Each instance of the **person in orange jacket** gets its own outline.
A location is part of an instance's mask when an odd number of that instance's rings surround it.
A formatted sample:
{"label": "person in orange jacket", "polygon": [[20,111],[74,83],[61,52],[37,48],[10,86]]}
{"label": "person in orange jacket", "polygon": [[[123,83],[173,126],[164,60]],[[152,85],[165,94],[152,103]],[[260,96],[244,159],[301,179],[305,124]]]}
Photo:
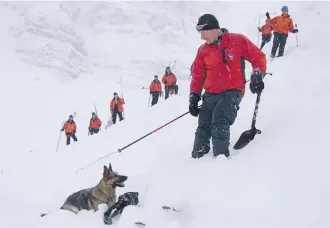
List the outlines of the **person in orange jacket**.
{"label": "person in orange jacket", "polygon": [[293,22],[288,13],[288,7],[284,5],[281,9],[282,10],[282,14],[281,16],[277,16],[272,19],[272,23],[274,27],[274,37],[273,44],[271,52],[271,57],[274,58],[279,47],[279,51],[277,56],[275,57],[279,57],[283,56],[286,43],[288,35],[289,32],[293,33],[297,33],[299,29],[295,29],[294,26]]}
{"label": "person in orange jacket", "polygon": [[158,75],[156,75],[155,74],[154,79],[151,83],[149,88],[150,92],[150,95],[152,95],[152,101],[151,106],[152,106],[158,103],[158,99],[160,95],[161,97],[163,93],[162,90],[162,88],[161,83],[158,78]]}
{"label": "person in orange jacket", "polygon": [[173,89],[175,90],[175,94],[178,94],[178,86],[176,84],[177,80],[176,76],[172,73],[170,67],[166,67],[165,73],[162,79],[162,83],[164,83],[165,89],[165,98],[166,100],[169,96],[169,92],[172,88]]}
{"label": "person in orange jacket", "polygon": [[73,119],[73,115],[70,115],[69,118],[64,124],[61,130],[61,131],[65,131],[67,139],[66,141],[66,145],[69,145],[70,143],[70,138],[72,137],[75,142],[78,141],[78,140],[75,134],[77,129],[76,124]]}
{"label": "person in orange jacket", "polygon": [[89,132],[92,136],[94,133],[98,133],[100,129],[102,123],[101,121],[98,117],[95,112],[92,112],[92,118],[90,120],[89,128]]}
{"label": "person in orange jacket", "polygon": [[110,106],[110,110],[112,117],[112,121],[114,125],[116,123],[117,113],[121,122],[124,118],[123,117],[123,106],[125,103],[124,99],[123,98],[119,98],[118,94],[115,91],[114,96],[114,97],[111,101]]}
{"label": "person in orange jacket", "polygon": [[267,23],[261,27],[262,28],[258,27],[259,32],[263,33],[262,34],[262,41],[260,49],[261,51],[262,49],[266,43],[267,43],[271,40],[273,27],[271,18],[270,17],[268,12],[267,11],[266,16],[267,18],[265,22]]}

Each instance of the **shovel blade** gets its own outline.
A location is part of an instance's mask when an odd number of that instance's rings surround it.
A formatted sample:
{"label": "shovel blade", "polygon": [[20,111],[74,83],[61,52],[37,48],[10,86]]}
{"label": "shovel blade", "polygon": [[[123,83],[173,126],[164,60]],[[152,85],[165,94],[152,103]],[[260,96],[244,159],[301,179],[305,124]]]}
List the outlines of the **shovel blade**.
{"label": "shovel blade", "polygon": [[242,149],[244,147],[251,141],[252,141],[257,133],[260,134],[261,132],[260,130],[252,129],[251,129],[242,133],[238,140],[234,146],[233,148],[236,150]]}

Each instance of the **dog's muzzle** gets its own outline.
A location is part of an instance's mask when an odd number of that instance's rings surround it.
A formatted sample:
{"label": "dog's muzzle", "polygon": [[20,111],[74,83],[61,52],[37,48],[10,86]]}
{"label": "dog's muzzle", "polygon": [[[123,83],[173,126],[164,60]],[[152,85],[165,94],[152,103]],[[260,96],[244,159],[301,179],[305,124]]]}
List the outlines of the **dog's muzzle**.
{"label": "dog's muzzle", "polygon": [[127,176],[123,176],[119,175],[118,177],[118,181],[117,179],[115,186],[116,184],[116,187],[125,187],[125,184],[122,182],[124,182],[129,178]]}

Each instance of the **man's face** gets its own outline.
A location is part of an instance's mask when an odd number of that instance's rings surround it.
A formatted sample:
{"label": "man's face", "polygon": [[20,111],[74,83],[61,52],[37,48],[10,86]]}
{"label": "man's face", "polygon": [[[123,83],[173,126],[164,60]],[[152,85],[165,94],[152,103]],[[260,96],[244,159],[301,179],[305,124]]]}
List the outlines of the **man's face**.
{"label": "man's face", "polygon": [[217,30],[213,29],[211,30],[205,30],[199,31],[201,35],[201,39],[206,41],[209,44],[213,43],[214,41],[218,39],[218,35]]}
{"label": "man's face", "polygon": [[169,75],[170,71],[171,73],[170,69],[166,69],[166,71]]}
{"label": "man's face", "polygon": [[115,98],[119,98],[118,97],[117,93],[116,95],[114,95]]}
{"label": "man's face", "polygon": [[158,80],[158,77],[154,77],[154,80]]}

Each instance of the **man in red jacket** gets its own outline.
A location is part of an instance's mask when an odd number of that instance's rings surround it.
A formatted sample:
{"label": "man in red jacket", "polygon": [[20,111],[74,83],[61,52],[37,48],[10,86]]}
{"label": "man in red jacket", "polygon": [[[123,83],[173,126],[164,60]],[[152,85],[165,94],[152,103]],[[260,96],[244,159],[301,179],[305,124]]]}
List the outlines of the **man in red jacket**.
{"label": "man in red jacket", "polygon": [[[250,89],[252,93],[261,93],[264,88],[263,77],[266,70],[266,59],[265,54],[244,35],[231,33],[223,33],[220,28],[217,20],[212,14],[205,14],[199,18],[196,28],[200,33],[202,39],[207,42],[200,46],[193,64],[191,82],[190,88],[189,107],[190,114],[196,117],[199,115],[192,156],[194,158],[199,158],[206,154],[210,151],[210,139],[212,136],[213,154],[215,157],[223,153],[227,158],[230,156],[229,149],[230,127],[236,119],[239,106],[245,92],[245,83],[246,83],[244,70],[245,60],[251,63],[253,70],[251,77]],[[201,99],[201,93],[204,86],[205,92],[202,97],[203,103],[199,109],[198,103]]]}

